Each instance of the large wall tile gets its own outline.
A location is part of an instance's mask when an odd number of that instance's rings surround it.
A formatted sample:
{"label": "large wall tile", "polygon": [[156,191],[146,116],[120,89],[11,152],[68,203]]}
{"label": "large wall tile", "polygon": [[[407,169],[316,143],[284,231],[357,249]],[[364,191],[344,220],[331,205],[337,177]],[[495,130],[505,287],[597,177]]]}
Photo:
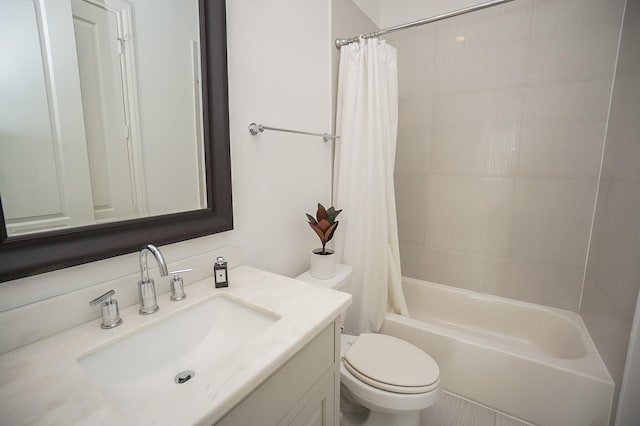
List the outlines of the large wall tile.
{"label": "large wall tile", "polygon": [[584,268],[524,261],[512,260],[509,265],[508,276],[503,295],[508,297],[568,310],[577,311],[582,288]]}
{"label": "large wall tile", "polygon": [[585,178],[597,178],[601,161],[612,79],[600,80],[531,88],[527,89],[519,167],[519,176]]}
{"label": "large wall tile", "polygon": [[398,105],[398,127],[431,127],[433,122],[433,98],[429,97],[411,97],[409,98],[400,98]]}
{"label": "large wall tile", "polygon": [[631,326],[631,322],[624,320],[619,316],[616,308],[589,275],[587,274],[585,281],[580,313],[594,342],[614,381],[618,390],[622,380],[627,348]]}
{"label": "large wall tile", "polygon": [[613,74],[615,63],[622,16],[625,0],[535,0],[534,7],[528,70],[528,84],[539,85],[607,78]]}
{"label": "large wall tile", "polygon": [[418,278],[437,283],[444,283],[458,287],[476,291],[498,295],[502,293],[507,281],[508,268],[509,262],[508,258],[483,255],[455,250],[449,250],[438,248],[424,248],[424,252],[422,276]]}
{"label": "large wall tile", "polygon": [[529,38],[532,12],[532,1],[523,0],[498,7],[486,9],[475,13],[435,23],[437,44],[435,50],[436,80],[436,94],[446,94],[470,91],[522,86],[526,82]]}
{"label": "large wall tile", "polygon": [[402,275],[419,279],[425,279],[425,257],[426,259],[425,251],[426,251],[425,247],[411,244],[404,243],[401,239],[399,244],[401,263],[401,267]]}
{"label": "large wall tile", "polygon": [[600,179],[598,186],[597,202],[592,229],[592,233],[587,262],[588,270],[587,272],[594,281],[602,283],[609,281],[617,275],[617,264],[618,242],[620,239],[620,235],[616,235],[618,228],[617,218],[619,210],[608,201],[611,194],[611,181],[607,179]]}
{"label": "large wall tile", "polygon": [[617,74],[619,70],[627,68],[630,64],[636,64],[640,63],[640,49],[637,48],[640,46],[640,3],[636,0],[626,0],[624,21],[625,21],[619,49],[616,73]]}
{"label": "large wall tile", "polygon": [[420,127],[410,126],[398,126],[395,171],[398,172],[425,172],[429,170],[431,162],[431,150],[433,135],[433,130],[426,126]]}
{"label": "large wall tile", "polygon": [[640,251],[640,186],[634,186],[613,181],[601,180],[599,188],[598,201],[594,224],[594,228],[589,256],[587,272],[600,287],[602,291],[615,307],[619,315],[631,323],[634,314],[636,297],[640,286],[640,263],[638,259]]}
{"label": "large wall tile", "polygon": [[513,259],[580,267],[584,267],[585,263],[593,213],[596,185],[594,180],[545,179],[532,178],[517,178],[514,212],[512,255]]}
{"label": "large wall tile", "polygon": [[[580,312],[595,343],[616,384],[616,400],[620,390],[631,329],[640,282],[640,140],[638,136],[640,132],[640,0],[627,0],[625,12],[606,139],[591,242],[586,270],[586,276]],[[635,417],[639,413],[633,392],[629,392],[622,400],[629,398],[630,403],[620,407],[624,416],[635,411]]]}
{"label": "large wall tile", "polygon": [[482,176],[516,176],[520,141],[520,133],[524,103],[524,90],[517,89],[477,92],[437,97],[434,101],[433,124],[433,141],[431,167],[432,173]]}
{"label": "large wall tile", "polygon": [[385,40],[399,51],[397,60],[399,77],[398,86],[400,99],[415,97],[429,97],[434,95],[436,82],[435,51],[435,29],[429,25],[417,28],[410,32],[399,32],[390,34]]}
{"label": "large wall tile", "polygon": [[399,117],[397,139],[395,170],[397,172],[424,172],[428,171],[431,160],[431,151],[433,136],[432,122],[433,104],[433,98],[411,98],[399,100]]}
{"label": "large wall tile", "polygon": [[396,206],[398,221],[398,226],[399,240],[404,243],[413,244],[424,245],[425,234],[426,198],[426,192],[427,180],[425,174],[415,173],[404,173],[396,172],[394,177],[395,181]]}
{"label": "large wall tile", "polygon": [[[640,58],[617,70],[613,96],[616,102],[612,103],[610,121],[607,132],[607,145],[604,155],[604,161],[602,173],[604,178],[609,178],[635,185],[640,185],[640,168],[637,164],[640,160],[640,144],[638,140],[640,133],[640,121],[639,117],[640,105],[640,84],[637,79],[640,74]],[[635,45],[636,51],[640,52],[640,43]]]}
{"label": "large wall tile", "polygon": [[426,241],[429,246],[460,250],[495,256],[508,256],[511,242],[511,226],[513,195],[515,178],[489,178],[437,175],[430,175],[427,188]]}

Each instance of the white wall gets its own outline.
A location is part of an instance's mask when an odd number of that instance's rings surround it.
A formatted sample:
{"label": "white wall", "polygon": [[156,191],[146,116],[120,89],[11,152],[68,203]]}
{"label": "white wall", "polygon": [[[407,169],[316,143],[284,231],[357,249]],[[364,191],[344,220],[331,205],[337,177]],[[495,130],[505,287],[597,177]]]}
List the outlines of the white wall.
{"label": "white wall", "polygon": [[308,268],[310,251],[318,245],[317,237],[307,225],[304,214],[315,212],[317,201],[329,206],[331,144],[323,142],[322,138],[268,131],[252,137],[247,129],[251,121],[276,127],[331,133],[331,57],[330,22],[331,4],[329,0],[278,0],[272,3],[258,0],[228,1],[229,66],[232,149],[235,203],[234,218],[243,235],[247,263],[261,268],[291,276],[301,273]]}
{"label": "white wall", "polygon": [[[245,250],[244,263],[292,276],[302,272],[308,267],[308,254],[318,243],[315,235],[308,227],[303,213],[314,211],[316,201],[330,203],[330,145],[323,143],[322,139],[268,132],[256,137],[249,136],[247,128],[250,121],[321,132],[329,131],[331,90],[330,69],[331,46],[330,33],[330,0],[275,0],[268,3],[258,0],[235,0],[227,3],[231,147],[235,230],[224,233],[161,247],[169,263],[220,247],[242,244]],[[0,312],[135,273],[138,269],[137,253],[4,283],[0,287]]]}
{"label": "white wall", "polygon": [[[371,19],[352,0],[332,0],[332,16],[331,25],[332,31],[332,45],[336,39],[349,38],[357,35],[374,31],[379,29]],[[338,84],[340,50],[334,47],[332,50],[332,103],[332,129],[335,125],[336,103]]]}

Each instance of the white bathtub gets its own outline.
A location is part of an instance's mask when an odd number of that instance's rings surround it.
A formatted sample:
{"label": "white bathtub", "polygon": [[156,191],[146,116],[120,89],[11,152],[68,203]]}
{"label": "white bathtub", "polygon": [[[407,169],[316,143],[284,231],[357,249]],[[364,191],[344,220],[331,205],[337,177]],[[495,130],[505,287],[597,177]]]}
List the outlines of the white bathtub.
{"label": "white bathtub", "polygon": [[608,425],[614,388],[612,379],[597,351],[580,316],[575,313],[404,277],[403,286],[411,318],[388,313],[380,332],[401,338],[421,348],[432,356],[441,368],[443,388],[464,397],[531,423],[546,426],[569,426]]}

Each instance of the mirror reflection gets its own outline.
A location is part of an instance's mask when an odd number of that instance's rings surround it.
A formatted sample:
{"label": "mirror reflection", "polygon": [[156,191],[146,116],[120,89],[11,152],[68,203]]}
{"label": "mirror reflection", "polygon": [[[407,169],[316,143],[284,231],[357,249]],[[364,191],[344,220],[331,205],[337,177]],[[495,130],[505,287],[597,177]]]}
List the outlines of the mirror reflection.
{"label": "mirror reflection", "polygon": [[206,208],[206,195],[201,111],[200,54],[197,0],[6,0],[0,1],[0,49],[4,57],[0,72],[0,191],[8,235],[12,236]]}

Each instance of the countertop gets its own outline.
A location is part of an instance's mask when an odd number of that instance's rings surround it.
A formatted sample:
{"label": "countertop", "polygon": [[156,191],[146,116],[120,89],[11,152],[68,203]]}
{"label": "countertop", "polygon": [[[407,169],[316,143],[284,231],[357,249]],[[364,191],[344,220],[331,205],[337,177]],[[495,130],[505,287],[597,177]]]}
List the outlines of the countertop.
{"label": "countertop", "polygon": [[[100,320],[92,321],[0,356],[0,371],[2,379],[0,390],[0,419],[1,424],[22,425],[31,424],[144,425],[213,424],[253,391],[257,386],[276,371],[299,350],[349,306],[351,296],[250,267],[242,266],[229,271],[230,288],[215,289],[211,278],[186,286],[187,299],[180,302],[171,302],[168,294],[157,297],[160,311],[150,316],[138,315],[138,304],[121,311],[123,325],[110,330],[100,329]],[[200,373],[185,386],[178,386],[149,405],[130,415],[124,415],[112,407],[78,363],[79,358],[95,349],[130,336],[139,329],[190,307],[221,292],[279,315],[280,319],[259,336],[245,343],[224,361],[224,368],[211,368]]]}

